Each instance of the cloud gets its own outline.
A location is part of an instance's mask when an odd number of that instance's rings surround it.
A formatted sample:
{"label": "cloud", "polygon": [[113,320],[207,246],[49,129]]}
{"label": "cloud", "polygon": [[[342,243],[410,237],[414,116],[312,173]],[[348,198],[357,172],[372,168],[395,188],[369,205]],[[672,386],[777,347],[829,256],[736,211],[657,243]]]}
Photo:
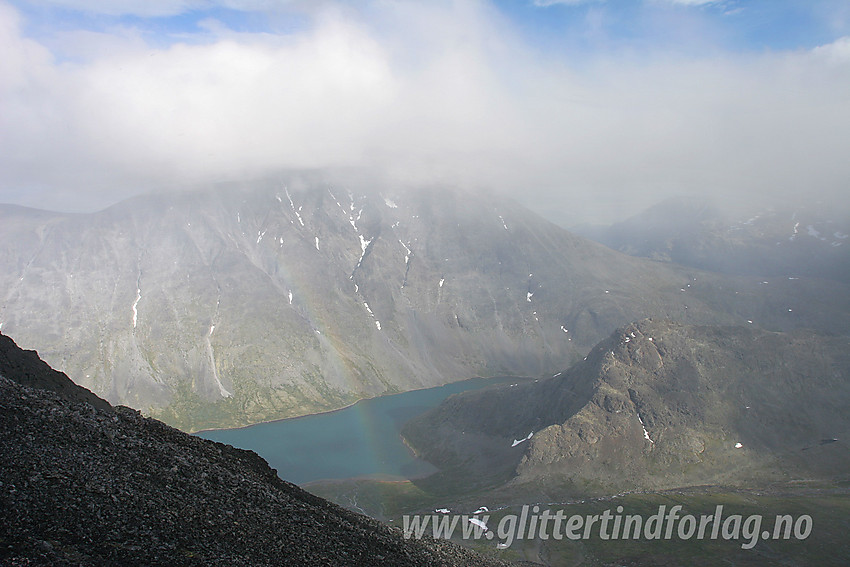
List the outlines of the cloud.
{"label": "cloud", "polygon": [[32,0],[31,4],[36,7],[53,8],[101,16],[135,16],[145,18],[161,18],[211,10],[219,8],[242,12],[255,12],[265,14],[270,14],[288,9],[298,9],[306,11],[313,11],[333,3],[333,0]]}
{"label": "cloud", "polygon": [[715,4],[722,3],[727,0],[662,0],[669,3],[690,6],[699,6],[711,4]]}
{"label": "cloud", "polygon": [[[554,5],[577,5],[604,2],[607,0],[533,0],[533,5],[541,7],[546,7]],[[647,0],[651,2],[659,2],[690,6],[698,6],[728,2],[728,0]]]}
{"label": "cloud", "polygon": [[832,43],[817,47],[813,50],[813,54],[820,59],[826,61],[831,61],[837,63],[845,63],[850,62],[850,37],[842,37]]}
{"label": "cloud", "polygon": [[596,55],[578,60],[564,54],[554,57],[530,47],[499,14],[484,3],[389,3],[363,18],[330,6],[320,10],[311,26],[286,36],[213,31],[206,42],[156,47],[129,31],[88,35],[87,58],[71,61],[57,59],[45,46],[23,36],[16,11],[0,3],[0,158],[1,200],[76,210],[103,206],[142,189],[267,174],[287,168],[366,168],[393,184],[448,183],[489,187],[511,193],[538,210],[617,217],[669,195],[689,192],[764,198],[818,193],[839,195],[847,188],[850,120],[845,93],[850,92],[847,38],[809,51],[695,57],[666,53]]}
{"label": "cloud", "polygon": [[157,17],[177,15],[195,9],[199,9],[209,6],[210,2],[203,0],[41,0],[41,4],[48,6],[98,14],[111,15],[133,15],[147,17]]}
{"label": "cloud", "polygon": [[533,5],[541,7],[545,7],[562,4],[563,5],[577,5],[593,3],[599,2],[603,2],[606,0],[534,0]]}

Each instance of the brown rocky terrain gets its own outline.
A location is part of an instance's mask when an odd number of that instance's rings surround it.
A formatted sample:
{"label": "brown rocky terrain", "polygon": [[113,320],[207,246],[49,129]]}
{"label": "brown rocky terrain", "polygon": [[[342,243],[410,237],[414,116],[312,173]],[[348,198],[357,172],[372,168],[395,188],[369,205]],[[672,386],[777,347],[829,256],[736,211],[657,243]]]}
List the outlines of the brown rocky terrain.
{"label": "brown rocky terrain", "polygon": [[687,326],[669,321],[644,320],[621,328],[592,349],[585,360],[552,378],[456,395],[407,425],[403,434],[424,457],[443,469],[442,476],[470,488],[499,485],[560,487],[559,494],[613,493],[623,490],[656,490],[708,484],[735,486],[798,479],[841,477],[850,469],[850,420],[845,407],[850,394],[850,339],[826,335],[800,330],[785,334],[748,327]]}

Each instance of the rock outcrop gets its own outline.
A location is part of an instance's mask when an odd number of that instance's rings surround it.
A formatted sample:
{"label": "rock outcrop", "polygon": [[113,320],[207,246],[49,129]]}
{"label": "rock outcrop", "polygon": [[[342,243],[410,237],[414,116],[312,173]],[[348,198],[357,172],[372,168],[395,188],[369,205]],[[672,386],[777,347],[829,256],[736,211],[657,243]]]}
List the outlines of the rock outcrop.
{"label": "rock outcrop", "polygon": [[707,484],[738,486],[806,478],[835,478],[845,475],[850,465],[850,420],[845,405],[850,396],[850,339],[804,331],[778,333],[744,327],[687,326],[669,321],[644,320],[621,328],[591,350],[586,359],[558,375],[545,380],[460,394],[408,424],[403,433],[424,457],[458,478],[485,479],[476,470],[491,471],[489,483],[535,484],[573,487],[576,493],[601,492],[642,489],[652,490]]}

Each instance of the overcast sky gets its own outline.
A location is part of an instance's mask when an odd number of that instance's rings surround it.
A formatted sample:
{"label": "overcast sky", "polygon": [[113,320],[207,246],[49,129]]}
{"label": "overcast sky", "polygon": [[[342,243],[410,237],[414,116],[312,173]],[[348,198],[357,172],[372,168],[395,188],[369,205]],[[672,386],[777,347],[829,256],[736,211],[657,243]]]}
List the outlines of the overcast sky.
{"label": "overcast sky", "polygon": [[743,195],[764,199],[797,195],[845,199],[850,183],[850,3],[845,0],[495,0],[491,1],[319,0],[0,0],[0,201],[67,211],[94,211],[142,191],[272,174],[288,168],[364,168],[394,186],[445,183],[504,191],[551,218],[613,220],[670,195],[716,193],[731,201]]}

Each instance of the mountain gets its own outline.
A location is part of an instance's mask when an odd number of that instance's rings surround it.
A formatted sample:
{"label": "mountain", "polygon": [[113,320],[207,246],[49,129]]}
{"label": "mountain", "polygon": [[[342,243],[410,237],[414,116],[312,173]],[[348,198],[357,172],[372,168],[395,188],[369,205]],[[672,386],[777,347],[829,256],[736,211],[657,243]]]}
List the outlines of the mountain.
{"label": "mountain", "polygon": [[658,204],[631,218],[607,227],[583,227],[579,233],[627,254],[690,266],[706,270],[743,275],[809,277],[829,278],[848,283],[850,278],[850,215],[841,207],[830,207],[822,203],[813,203],[739,207],[732,211],[725,210],[708,201],[679,198],[673,198]]}
{"label": "mountain", "polygon": [[801,479],[842,479],[850,468],[850,420],[845,407],[850,395],[850,338],[826,336],[805,329],[782,334],[749,327],[688,326],[666,320],[645,320],[622,327],[592,349],[584,360],[554,377],[455,395],[441,405],[406,424],[403,434],[419,454],[442,469],[437,478],[462,490],[501,487],[502,492],[568,495],[613,494],[622,491],[671,489],[686,486],[713,485],[749,487]]}
{"label": "mountain", "polygon": [[561,229],[507,199],[495,195],[438,188],[409,191],[368,189],[355,192],[318,183],[255,181],[194,191],[141,196],[94,214],[60,214],[8,206],[0,208],[0,328],[85,387],[113,403],[131,406],[185,430],[232,426],[338,408],[365,397],[435,385],[479,375],[538,375],[569,366],[617,327],[644,317],[669,318],[692,324],[752,325],[779,332],[804,326],[838,334],[850,331],[850,286],[818,279],[730,277],[624,255]]}
{"label": "mountain", "polygon": [[[11,340],[1,335],[3,369],[0,378],[0,523],[0,563],[7,565],[303,565],[422,565],[507,565],[441,541],[404,539],[400,531],[333,505],[284,481],[257,454],[191,436],[126,408],[81,399],[79,389],[66,377],[44,365],[34,369],[31,353],[19,351]],[[49,391],[34,385],[49,385]]]}

